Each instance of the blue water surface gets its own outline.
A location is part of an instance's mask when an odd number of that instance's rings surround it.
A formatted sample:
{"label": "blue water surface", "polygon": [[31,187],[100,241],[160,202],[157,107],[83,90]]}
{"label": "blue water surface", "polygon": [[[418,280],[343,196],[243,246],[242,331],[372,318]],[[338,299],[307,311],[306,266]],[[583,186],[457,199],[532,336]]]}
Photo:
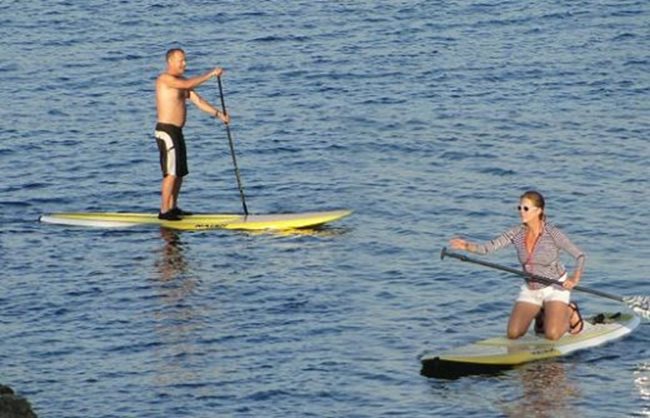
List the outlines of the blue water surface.
{"label": "blue water surface", "polygon": [[[515,209],[520,193],[532,187],[546,195],[548,216],[589,254],[583,285],[622,295],[648,295],[650,150],[650,3],[643,1],[393,1],[285,2],[4,0],[0,4],[1,76],[0,209],[0,380],[27,398],[41,417],[503,417],[599,417],[650,416],[650,329],[646,322],[627,339],[558,360],[535,363],[495,376],[475,376],[449,381],[421,377],[419,357],[503,332],[520,280],[508,274],[438,257],[452,235],[487,241],[519,221]],[[154,79],[164,68],[164,51],[180,45],[187,51],[189,76],[223,65],[225,97],[249,209],[257,214],[350,208],[354,215],[321,230],[290,234],[252,234],[228,231],[174,232],[147,227],[119,230],[88,229],[39,224],[40,214],[58,211],[158,211],[160,174],[153,130],[155,122]],[[224,126],[193,108],[186,127],[191,172],[184,185],[181,206],[197,212],[241,212]],[[623,309],[619,303],[575,292],[584,313]],[[213,80],[196,89],[208,101],[219,105],[217,84]],[[493,262],[516,266],[512,249],[488,257]]]}

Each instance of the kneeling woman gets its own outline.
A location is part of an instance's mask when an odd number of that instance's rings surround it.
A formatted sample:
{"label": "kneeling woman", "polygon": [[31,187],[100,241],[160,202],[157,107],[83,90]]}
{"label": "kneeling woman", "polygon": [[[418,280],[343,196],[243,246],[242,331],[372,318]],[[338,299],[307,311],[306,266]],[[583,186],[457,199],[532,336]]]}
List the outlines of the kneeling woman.
{"label": "kneeling woman", "polygon": [[[553,285],[546,285],[533,281],[529,281],[521,287],[521,291],[513,308],[508,325],[507,336],[511,339],[519,338],[527,332],[533,319],[536,319],[536,332],[543,332],[548,339],[557,340],[568,331],[575,335],[582,330],[583,322],[576,304],[570,301],[570,290],[578,284],[584,268],[585,254],[569,240],[563,232],[547,222],[544,212],[545,203],[542,195],[535,191],[527,191],[520,198],[518,209],[522,223],[505,232],[495,239],[483,244],[472,243],[460,238],[451,239],[450,244],[451,248],[482,254],[490,253],[509,245],[514,245],[519,259],[525,272],[561,281],[563,286]],[[572,276],[568,276],[560,260],[560,251],[565,251],[576,259],[575,271]]]}

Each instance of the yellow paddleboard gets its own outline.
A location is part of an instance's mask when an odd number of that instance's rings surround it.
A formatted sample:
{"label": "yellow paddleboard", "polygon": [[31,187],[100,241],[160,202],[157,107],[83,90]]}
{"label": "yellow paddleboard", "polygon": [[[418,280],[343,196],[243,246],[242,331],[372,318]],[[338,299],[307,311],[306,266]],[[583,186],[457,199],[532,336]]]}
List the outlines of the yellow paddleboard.
{"label": "yellow paddleboard", "polygon": [[453,378],[471,374],[492,373],[532,361],[567,355],[575,351],[597,346],[622,337],[632,332],[640,323],[640,318],[632,314],[615,314],[603,313],[590,318],[585,318],[585,323],[583,331],[576,335],[566,334],[558,340],[554,341],[530,333],[517,340],[510,340],[504,337],[491,338],[483,340],[436,355],[428,355],[421,358],[422,365],[421,374],[428,377],[447,378]]}
{"label": "yellow paddleboard", "polygon": [[178,221],[167,221],[158,219],[157,214],[129,213],[55,213],[44,215],[39,218],[40,222],[55,224],[104,228],[124,228],[133,226],[152,225],[158,225],[169,229],[184,230],[231,229],[250,230],[282,230],[304,228],[311,228],[335,221],[350,215],[353,211],[347,210],[332,210],[334,211],[312,212],[288,214],[249,215],[231,214],[196,214],[184,217]]}

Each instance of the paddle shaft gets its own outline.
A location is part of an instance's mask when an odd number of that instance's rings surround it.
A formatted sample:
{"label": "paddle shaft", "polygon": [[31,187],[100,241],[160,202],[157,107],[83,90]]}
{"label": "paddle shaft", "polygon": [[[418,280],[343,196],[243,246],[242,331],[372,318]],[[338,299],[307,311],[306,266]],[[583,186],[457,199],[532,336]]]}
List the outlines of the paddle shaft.
{"label": "paddle shaft", "polygon": [[[244,194],[235,152],[233,143],[232,136],[229,124],[225,124],[228,139],[236,178],[239,191],[244,212],[247,217],[249,214]],[[219,77],[217,77],[221,103],[222,107],[222,111],[225,115],[227,114],[221,79],[219,75]]]}
{"label": "paddle shaft", "polygon": [[[555,284],[556,285],[562,286],[562,282],[552,279],[497,264],[469,257],[465,255],[447,251],[446,247],[443,247],[441,254],[441,259],[447,256],[463,261],[485,266],[515,274],[525,278],[525,279],[535,281],[549,285]],[[620,302],[627,303],[623,297],[592,289],[580,286],[576,286],[572,289],[574,290],[599,296]]]}

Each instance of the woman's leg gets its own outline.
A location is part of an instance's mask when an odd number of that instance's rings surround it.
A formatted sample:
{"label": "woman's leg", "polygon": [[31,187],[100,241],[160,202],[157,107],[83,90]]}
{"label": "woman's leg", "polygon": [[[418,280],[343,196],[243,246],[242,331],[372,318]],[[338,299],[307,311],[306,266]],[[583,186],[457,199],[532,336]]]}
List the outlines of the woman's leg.
{"label": "woman's leg", "polygon": [[559,301],[549,301],[544,304],[545,318],[544,317],[545,328],[545,337],[551,340],[556,340],[562,337],[567,331],[569,327],[569,314],[570,312],[567,304]]}
{"label": "woman's leg", "polygon": [[524,335],[528,330],[532,321],[540,310],[542,308],[535,304],[524,302],[516,302],[512,310],[507,329],[507,335],[509,339],[516,339]]}

